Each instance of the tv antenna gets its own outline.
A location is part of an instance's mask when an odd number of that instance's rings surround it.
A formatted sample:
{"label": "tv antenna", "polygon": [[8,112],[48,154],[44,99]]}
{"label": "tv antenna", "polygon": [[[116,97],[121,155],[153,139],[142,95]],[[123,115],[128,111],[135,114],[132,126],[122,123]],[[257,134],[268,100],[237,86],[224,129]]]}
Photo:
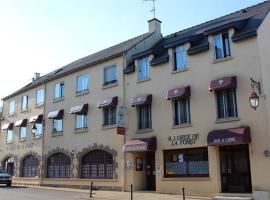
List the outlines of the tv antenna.
{"label": "tv antenna", "polygon": [[149,11],[152,12],[155,19],[156,15],[156,11],[155,2],[157,0],[144,0],[142,1],[149,2],[147,1],[152,1],[153,5],[151,10]]}

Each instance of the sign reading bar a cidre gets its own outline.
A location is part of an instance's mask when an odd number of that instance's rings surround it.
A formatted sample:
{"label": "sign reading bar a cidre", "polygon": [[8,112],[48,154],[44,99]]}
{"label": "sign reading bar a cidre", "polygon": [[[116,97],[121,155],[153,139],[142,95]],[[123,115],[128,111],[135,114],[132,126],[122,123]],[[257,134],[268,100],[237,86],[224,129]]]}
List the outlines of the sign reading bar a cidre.
{"label": "sign reading bar a cidre", "polygon": [[167,137],[168,142],[172,145],[170,146],[175,146],[188,145],[192,145],[196,143],[196,142],[199,138],[199,133],[194,133],[196,134],[186,134],[182,135],[172,136]]}

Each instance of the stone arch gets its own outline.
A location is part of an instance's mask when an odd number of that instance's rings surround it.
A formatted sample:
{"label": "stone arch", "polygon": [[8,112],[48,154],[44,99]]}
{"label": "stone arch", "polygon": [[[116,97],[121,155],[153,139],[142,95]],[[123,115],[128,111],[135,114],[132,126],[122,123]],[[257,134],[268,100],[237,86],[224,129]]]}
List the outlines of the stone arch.
{"label": "stone arch", "polygon": [[6,165],[5,167],[5,163],[9,158],[13,158],[14,160],[13,164],[14,162],[13,176],[17,176],[18,165],[17,161],[18,163],[18,156],[15,155],[11,153],[8,153],[6,154],[2,157],[1,161],[0,165],[1,163],[1,169],[5,169]]}
{"label": "stone arch", "polygon": [[19,167],[18,165],[19,171],[19,176],[22,177],[23,173],[23,163],[24,161],[27,157],[32,155],[33,156],[37,158],[38,163],[36,171],[37,171],[37,177],[40,177],[40,173],[41,161],[41,157],[37,152],[31,151],[29,151],[27,152],[20,157],[19,162]]}

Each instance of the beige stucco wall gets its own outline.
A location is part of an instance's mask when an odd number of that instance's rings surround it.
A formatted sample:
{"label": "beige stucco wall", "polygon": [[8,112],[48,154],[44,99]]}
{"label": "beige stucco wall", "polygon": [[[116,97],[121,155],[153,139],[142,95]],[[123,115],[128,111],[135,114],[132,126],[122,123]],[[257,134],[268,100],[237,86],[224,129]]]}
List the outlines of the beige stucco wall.
{"label": "beige stucco wall", "polygon": [[[255,111],[250,107],[248,99],[251,93],[250,80],[250,76],[257,80],[262,80],[262,75],[260,65],[260,59],[256,37],[237,43],[231,42],[231,46],[232,58],[219,62],[214,62],[212,43],[212,38],[210,35],[209,39],[210,45],[210,50],[190,56],[187,56],[188,70],[176,73],[172,73],[172,49],[169,49],[170,60],[169,63],[159,65],[154,67],[150,67],[150,80],[143,82],[137,82],[138,73],[137,68],[135,73],[130,74],[125,76],[126,105],[129,105],[132,97],[139,94],[150,93],[153,95],[152,108],[152,123],[153,131],[142,133],[136,133],[137,126],[136,109],[128,106],[128,126],[127,139],[155,136],[157,137],[156,169],[160,169],[160,174],[157,173],[157,192],[179,193],[183,185],[186,189],[187,194],[208,196],[212,196],[221,191],[220,190],[218,147],[208,147],[209,158],[210,178],[164,178],[163,159],[163,150],[168,149],[179,148],[202,147],[206,146],[207,135],[211,130],[229,128],[241,126],[250,126],[252,141],[249,146],[253,189],[260,188],[258,189],[270,190],[270,177],[268,177],[268,170],[270,166],[270,159],[265,157],[263,153],[266,148],[269,147],[269,135],[267,123],[266,103],[267,99],[261,100],[259,108]],[[209,81],[229,75],[237,75],[237,96],[238,112],[239,118],[221,123],[216,122],[216,109],[215,94],[208,91]],[[171,101],[165,100],[166,90],[174,87],[191,85],[191,97],[190,101],[191,111],[191,126],[172,128],[172,106]],[[167,140],[168,136],[180,135],[198,133],[201,135],[196,144],[172,147]],[[136,176],[132,176],[132,170],[126,170],[130,178],[127,182],[132,183],[137,183]],[[234,32],[232,28],[229,33],[231,37]]]}

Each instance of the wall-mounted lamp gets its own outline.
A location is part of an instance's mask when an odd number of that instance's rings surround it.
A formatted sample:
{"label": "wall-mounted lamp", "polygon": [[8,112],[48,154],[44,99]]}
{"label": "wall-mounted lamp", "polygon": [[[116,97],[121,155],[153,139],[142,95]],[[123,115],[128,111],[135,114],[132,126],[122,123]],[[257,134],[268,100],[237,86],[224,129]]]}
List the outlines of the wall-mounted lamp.
{"label": "wall-mounted lamp", "polygon": [[36,133],[37,128],[36,127],[35,122],[32,127],[32,134],[35,135]]}
{"label": "wall-mounted lamp", "polygon": [[254,90],[255,86],[256,87],[260,95],[261,93],[261,86],[260,82],[258,82],[254,80],[251,78],[250,77],[251,82],[251,86],[253,91],[252,92],[250,97],[249,98],[249,102],[251,107],[255,110],[256,110],[256,109],[259,105],[259,97],[255,91]]}

